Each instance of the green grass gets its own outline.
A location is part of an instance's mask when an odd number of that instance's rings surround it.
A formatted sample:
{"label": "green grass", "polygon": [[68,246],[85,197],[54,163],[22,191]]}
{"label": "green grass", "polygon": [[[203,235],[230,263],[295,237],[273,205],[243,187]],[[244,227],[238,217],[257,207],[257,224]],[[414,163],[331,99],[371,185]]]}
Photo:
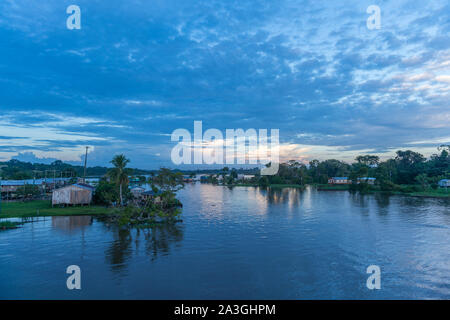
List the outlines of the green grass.
{"label": "green grass", "polygon": [[38,201],[20,202],[2,202],[1,207],[0,218],[26,217],[49,216],[58,216],[81,215],[96,215],[107,214],[111,212],[111,209],[99,206],[83,206],[67,207],[61,208],[56,206],[52,208],[50,201],[42,200],[36,200]]}

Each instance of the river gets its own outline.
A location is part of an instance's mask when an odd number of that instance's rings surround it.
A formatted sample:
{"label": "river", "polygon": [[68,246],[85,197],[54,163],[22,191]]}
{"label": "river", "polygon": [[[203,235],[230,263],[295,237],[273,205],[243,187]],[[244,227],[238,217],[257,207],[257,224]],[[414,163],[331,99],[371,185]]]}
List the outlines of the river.
{"label": "river", "polygon": [[[146,230],[121,230],[89,216],[75,217],[49,217],[25,224],[20,229],[0,231],[0,299],[450,299],[450,203],[448,199],[419,198],[374,194],[366,195],[352,194],[346,191],[317,191],[311,187],[303,191],[296,189],[266,190],[250,187],[230,188],[197,183],[186,186],[178,195],[184,205],[181,224]],[[77,264],[81,270],[81,290],[68,290],[66,286],[66,267]],[[365,272],[369,265],[378,265],[381,271],[381,289],[369,290],[365,283],[370,275]]]}

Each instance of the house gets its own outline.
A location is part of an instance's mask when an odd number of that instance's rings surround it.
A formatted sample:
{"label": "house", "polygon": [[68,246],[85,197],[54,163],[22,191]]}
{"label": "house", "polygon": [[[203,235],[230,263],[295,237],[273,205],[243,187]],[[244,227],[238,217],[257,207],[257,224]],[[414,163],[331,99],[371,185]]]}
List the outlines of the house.
{"label": "house", "polygon": [[90,185],[78,183],[76,184],[70,185],[57,189],[53,190],[52,195],[52,205],[79,205],[90,204],[92,200],[93,192],[96,189]]}
{"label": "house", "polygon": [[150,200],[156,203],[158,203],[161,201],[160,194],[161,196],[161,192],[155,192],[151,190],[143,192],[140,195],[140,199],[146,201]]}
{"label": "house", "polygon": [[376,178],[370,177],[360,177],[362,178],[358,178],[357,181],[358,184],[362,182],[365,183],[369,184],[370,185],[374,185]]}
{"label": "house", "polygon": [[349,177],[333,177],[328,179],[328,184],[350,184],[353,182],[347,178]]}
{"label": "house", "polygon": [[140,196],[144,191],[145,193],[145,188],[141,187],[135,187],[130,190],[130,191],[135,198],[141,197]]}
{"label": "house", "polygon": [[246,173],[243,177],[243,180],[250,180],[256,177],[254,176],[256,175],[246,175]]}
{"label": "house", "polygon": [[439,187],[441,187],[445,188],[450,187],[450,179],[443,179],[438,182]]}
{"label": "house", "polygon": [[32,185],[42,185],[42,182],[39,180],[4,180],[0,181],[1,188],[1,192],[3,193],[7,193],[8,192],[13,193],[17,191],[17,189],[25,185],[31,184]]}

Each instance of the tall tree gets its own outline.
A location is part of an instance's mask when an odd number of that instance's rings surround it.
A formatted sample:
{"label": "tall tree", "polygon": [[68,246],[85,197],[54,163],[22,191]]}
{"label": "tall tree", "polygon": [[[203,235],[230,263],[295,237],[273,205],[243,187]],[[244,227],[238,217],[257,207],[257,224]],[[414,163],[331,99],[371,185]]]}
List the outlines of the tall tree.
{"label": "tall tree", "polygon": [[128,177],[131,173],[133,171],[125,166],[131,161],[122,154],[116,156],[110,161],[115,167],[109,170],[108,174],[114,181],[119,187],[120,206],[123,206],[123,186],[128,185],[129,181]]}

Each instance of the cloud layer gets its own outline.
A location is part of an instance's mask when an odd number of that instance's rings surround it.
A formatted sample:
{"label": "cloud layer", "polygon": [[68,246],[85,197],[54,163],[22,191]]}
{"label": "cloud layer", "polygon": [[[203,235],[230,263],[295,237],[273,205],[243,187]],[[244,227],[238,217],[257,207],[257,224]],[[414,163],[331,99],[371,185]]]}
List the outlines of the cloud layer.
{"label": "cloud layer", "polygon": [[[114,152],[124,152],[131,158],[133,166],[152,168],[170,164],[171,134],[177,128],[193,129],[193,120],[202,120],[205,128],[216,128],[224,132],[228,128],[280,129],[280,139],[284,148],[300,159],[325,158],[331,157],[349,160],[359,153],[371,152],[386,156],[400,148],[410,148],[430,155],[438,144],[450,143],[448,124],[450,119],[450,6],[448,1],[349,1],[335,3],[312,1],[212,1],[160,0],[150,1],[75,1],[81,9],[82,30],[66,29],[66,9],[73,1],[50,0],[45,2],[8,0],[0,3],[0,35],[3,45],[0,53],[0,158],[7,159],[31,152],[39,158],[55,158],[71,161],[80,160],[85,145],[92,146],[91,164],[106,165]],[[373,3],[381,8],[381,30],[368,30],[366,8]]]}

